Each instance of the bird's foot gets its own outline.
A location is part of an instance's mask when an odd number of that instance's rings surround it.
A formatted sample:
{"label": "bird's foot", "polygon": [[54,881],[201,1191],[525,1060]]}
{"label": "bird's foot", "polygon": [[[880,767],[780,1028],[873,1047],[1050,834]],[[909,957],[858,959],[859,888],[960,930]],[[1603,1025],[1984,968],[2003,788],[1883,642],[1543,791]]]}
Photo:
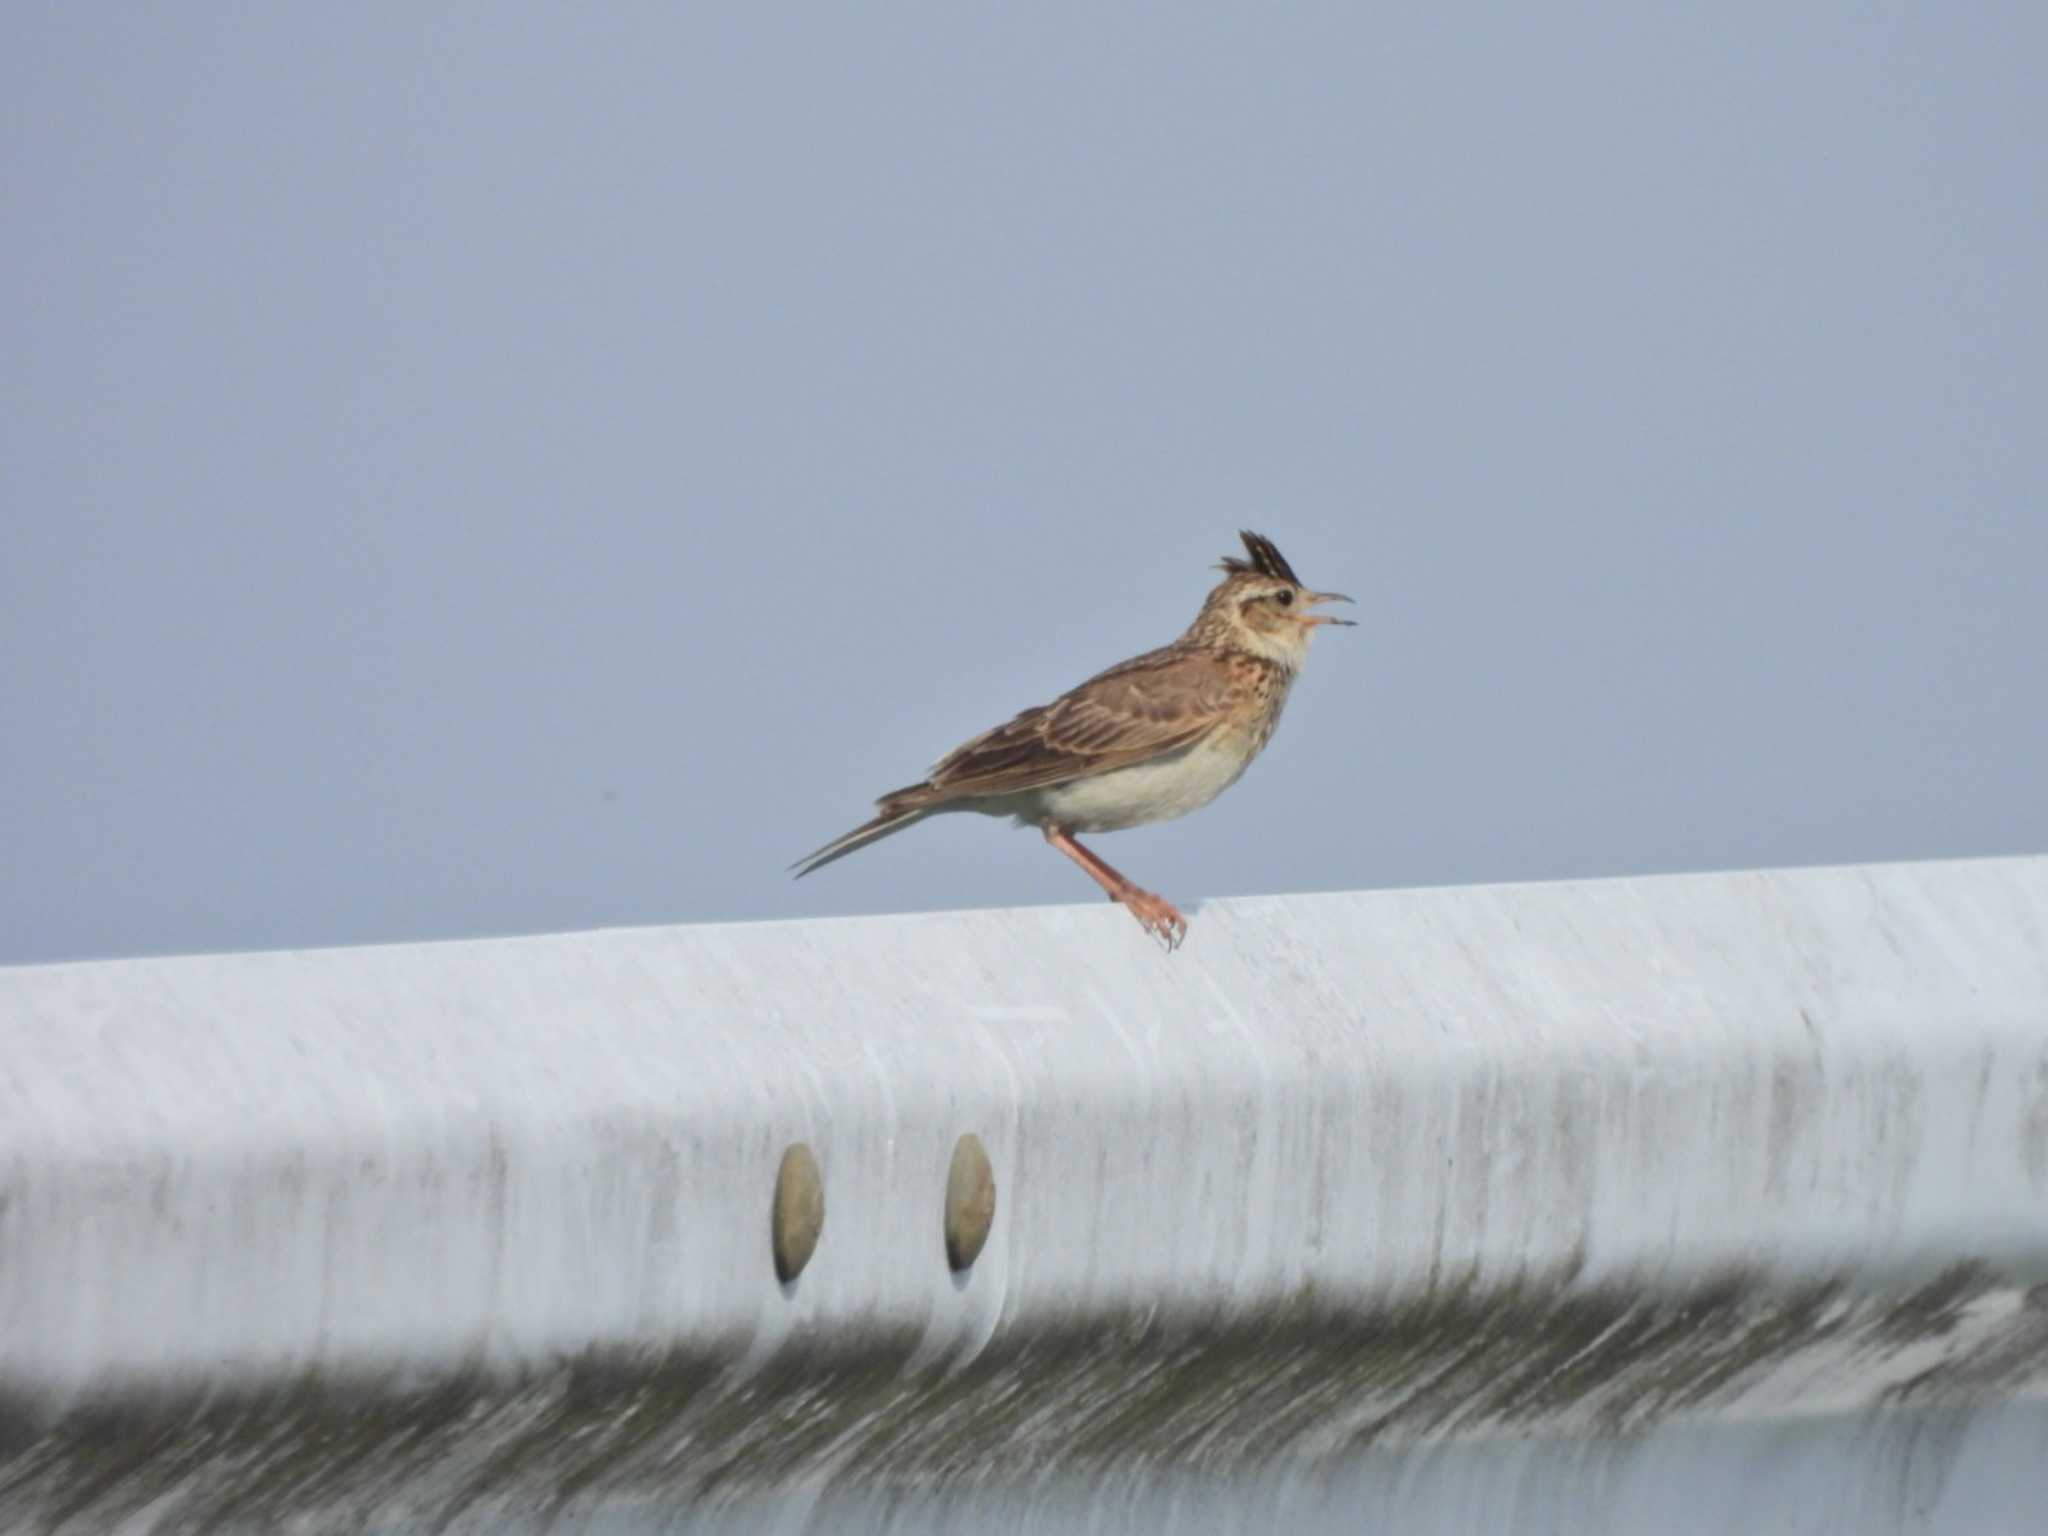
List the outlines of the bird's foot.
{"label": "bird's foot", "polygon": [[1158,895],[1130,885],[1113,897],[1128,909],[1148,934],[1161,942],[1169,954],[1184,941],[1187,927],[1186,919],[1173,905]]}

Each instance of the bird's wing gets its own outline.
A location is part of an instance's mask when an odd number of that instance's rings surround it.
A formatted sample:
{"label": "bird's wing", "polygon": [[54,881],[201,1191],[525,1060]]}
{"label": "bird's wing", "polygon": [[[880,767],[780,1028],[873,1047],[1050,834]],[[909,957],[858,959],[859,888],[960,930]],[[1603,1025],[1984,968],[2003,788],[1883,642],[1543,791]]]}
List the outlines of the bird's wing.
{"label": "bird's wing", "polygon": [[1171,647],[1139,656],[1095,676],[1049,704],[1026,710],[1010,721],[967,742],[934,765],[926,785],[941,800],[1026,791],[1142,762],[1195,744],[1231,715],[1247,685],[1226,658],[1215,652]]}

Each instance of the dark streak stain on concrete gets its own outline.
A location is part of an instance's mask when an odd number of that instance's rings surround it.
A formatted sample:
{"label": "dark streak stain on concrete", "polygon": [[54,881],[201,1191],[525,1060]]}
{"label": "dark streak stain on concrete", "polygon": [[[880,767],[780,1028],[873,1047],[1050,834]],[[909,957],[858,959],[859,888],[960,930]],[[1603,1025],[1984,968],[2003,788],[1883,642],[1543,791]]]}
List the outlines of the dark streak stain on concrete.
{"label": "dark streak stain on concrete", "polygon": [[[746,1340],[699,1352],[597,1352],[515,1381],[459,1370],[425,1389],[308,1376],[234,1398],[144,1391],[40,1425],[27,1400],[0,1405],[0,1523],[9,1529],[109,1525],[147,1510],[155,1530],[265,1529],[293,1519],[485,1531],[512,1514],[550,1524],[606,1496],[656,1493],[673,1508],[704,1507],[799,1481],[830,1488],[959,1487],[1101,1471],[1134,1461],[1217,1473],[1284,1455],[1324,1459],[1478,1433],[1631,1434],[1680,1415],[1714,1415],[1760,1378],[1830,1347],[1879,1362],[1904,1349],[1926,1352],[1926,1367],[1869,1398],[1869,1413],[1947,1410],[2048,1377],[2048,1286],[2023,1292],[1980,1265],[1959,1265],[1895,1295],[1858,1295],[1831,1281],[1788,1288],[1742,1272],[1669,1298],[1573,1283],[1576,1269],[1485,1291],[1468,1280],[1399,1306],[1344,1306],[1307,1289],[1286,1303],[1234,1314],[1091,1313],[1060,1326],[999,1335],[977,1354],[929,1360],[912,1332],[794,1341],[749,1375],[738,1371]],[[1995,1295],[2006,1300],[2005,1322],[1962,1349],[1947,1348],[1968,1309]]]}

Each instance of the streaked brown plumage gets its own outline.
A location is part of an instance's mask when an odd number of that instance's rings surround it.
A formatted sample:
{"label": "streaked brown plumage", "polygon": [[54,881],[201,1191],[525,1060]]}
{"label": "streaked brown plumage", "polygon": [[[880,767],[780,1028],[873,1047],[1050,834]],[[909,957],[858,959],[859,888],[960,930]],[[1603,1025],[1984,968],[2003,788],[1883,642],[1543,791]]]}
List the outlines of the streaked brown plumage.
{"label": "streaked brown plumage", "polygon": [[1111,831],[1182,815],[1205,804],[1237,779],[1271,737],[1315,626],[1350,622],[1304,611],[1316,603],[1351,600],[1340,594],[1307,591],[1271,541],[1249,531],[1241,534],[1249,559],[1225,558],[1225,579],[1211,591],[1192,626],[1173,644],[1110,667],[1054,700],[968,741],[936,763],[924,781],[881,797],[874,818],[797,862],[799,877],[931,814],[959,809],[1012,817],[1041,831],[1171,949],[1185,936],[1185,919],[1167,901],[1139,888],[1073,839],[1075,833]]}

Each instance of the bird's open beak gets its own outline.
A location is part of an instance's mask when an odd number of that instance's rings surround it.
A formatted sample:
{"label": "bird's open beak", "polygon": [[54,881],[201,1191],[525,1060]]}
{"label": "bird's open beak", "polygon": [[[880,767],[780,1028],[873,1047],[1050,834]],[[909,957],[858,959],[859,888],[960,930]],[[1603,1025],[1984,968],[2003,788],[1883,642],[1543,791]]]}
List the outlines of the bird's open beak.
{"label": "bird's open beak", "polygon": [[[1331,592],[1311,592],[1303,594],[1302,607],[1331,602],[1353,603],[1354,599],[1344,594]],[[1313,615],[1303,614],[1299,620],[1306,628],[1321,625],[1356,626],[1356,621],[1318,614]]]}

